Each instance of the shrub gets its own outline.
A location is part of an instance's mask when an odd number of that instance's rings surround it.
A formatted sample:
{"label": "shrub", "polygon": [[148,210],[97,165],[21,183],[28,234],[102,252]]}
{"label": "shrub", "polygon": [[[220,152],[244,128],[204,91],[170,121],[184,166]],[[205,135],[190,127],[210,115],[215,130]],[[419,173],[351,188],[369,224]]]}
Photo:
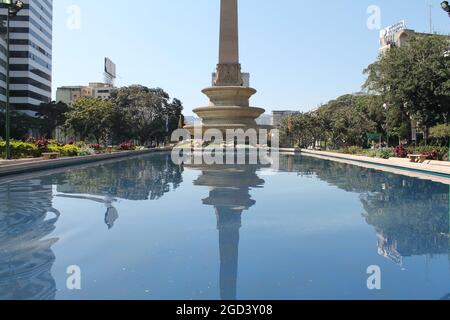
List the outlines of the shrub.
{"label": "shrub", "polygon": [[129,143],[123,143],[119,145],[118,150],[125,151],[131,151],[136,149],[136,146],[131,142],[127,142]]}
{"label": "shrub", "polygon": [[423,155],[425,155],[427,158],[427,160],[439,160],[439,156],[438,152],[434,150],[435,151],[424,152]]}
{"label": "shrub", "polygon": [[377,151],[377,157],[384,159],[388,159],[395,156],[395,155],[392,149],[388,148],[384,148]]}
{"label": "shrub", "polygon": [[84,145],[85,146],[78,147],[77,155],[80,156],[85,156],[94,155],[96,153],[94,149],[93,149],[88,146]]}
{"label": "shrub", "polygon": [[360,147],[356,146],[353,146],[345,148],[341,151],[345,154],[356,155],[360,154],[364,154],[364,149]]}
{"label": "shrub", "polygon": [[426,155],[428,160],[444,160],[448,159],[448,155],[449,149],[448,147],[432,146],[420,146],[416,147],[409,147],[407,151],[411,154],[417,154]]}
{"label": "shrub", "polygon": [[35,142],[36,147],[43,152],[47,151],[47,148],[50,143],[47,139],[40,139]]}
{"label": "shrub", "polygon": [[399,145],[394,149],[394,153],[396,157],[401,158],[406,158],[408,156],[408,152],[404,146],[403,145]]}
{"label": "shrub", "polygon": [[375,157],[384,159],[388,159],[395,156],[394,152],[392,149],[388,148],[383,148],[381,149],[374,149],[366,151],[365,154],[366,155],[370,157]]}
{"label": "shrub", "polygon": [[[41,151],[36,145],[32,143],[13,140],[11,140],[11,155],[13,159],[25,158],[29,158],[40,157],[42,153],[42,149]],[[4,155],[6,151],[6,142],[1,140],[0,145],[0,152],[4,157]]]}
{"label": "shrub", "polygon": [[60,152],[61,156],[69,157],[73,157],[78,156],[78,154],[80,150],[77,146],[67,144],[62,147]]}
{"label": "shrub", "polygon": [[46,149],[46,152],[58,153],[61,154],[61,146],[60,146],[57,144],[51,143],[53,144],[49,144]]}
{"label": "shrub", "polygon": [[90,144],[89,147],[90,148],[96,151],[98,151],[102,150],[102,146],[99,144]]}

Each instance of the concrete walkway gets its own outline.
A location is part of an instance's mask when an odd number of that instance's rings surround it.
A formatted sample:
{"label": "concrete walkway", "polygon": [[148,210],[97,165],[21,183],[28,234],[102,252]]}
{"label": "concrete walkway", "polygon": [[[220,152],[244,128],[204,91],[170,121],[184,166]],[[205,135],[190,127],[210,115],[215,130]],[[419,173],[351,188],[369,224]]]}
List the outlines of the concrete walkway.
{"label": "concrete walkway", "polygon": [[332,152],[317,151],[302,149],[301,154],[315,156],[335,161],[343,162],[390,172],[421,178],[429,179],[435,181],[446,183],[450,183],[450,162],[440,161],[427,161],[423,163],[411,163],[409,159],[395,158],[385,159],[362,156],[351,155]]}

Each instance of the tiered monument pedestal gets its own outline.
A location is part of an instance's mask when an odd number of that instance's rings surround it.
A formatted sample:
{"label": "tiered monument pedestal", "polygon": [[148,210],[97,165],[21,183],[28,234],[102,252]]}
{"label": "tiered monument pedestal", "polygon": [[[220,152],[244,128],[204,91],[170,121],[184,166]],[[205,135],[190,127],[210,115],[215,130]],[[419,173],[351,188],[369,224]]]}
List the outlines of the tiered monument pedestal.
{"label": "tiered monument pedestal", "polygon": [[249,100],[257,91],[252,88],[240,86],[214,86],[216,87],[205,88],[202,92],[209,97],[210,103],[209,107],[203,107],[192,110],[203,120],[202,124],[192,125],[184,127],[194,136],[195,130],[201,131],[202,135],[209,129],[216,129],[222,132],[225,140],[227,131],[229,129],[234,130],[241,129],[245,131],[252,129],[256,130],[263,129],[271,129],[271,126],[264,126],[258,125],[256,121],[265,111],[263,108],[249,107]]}

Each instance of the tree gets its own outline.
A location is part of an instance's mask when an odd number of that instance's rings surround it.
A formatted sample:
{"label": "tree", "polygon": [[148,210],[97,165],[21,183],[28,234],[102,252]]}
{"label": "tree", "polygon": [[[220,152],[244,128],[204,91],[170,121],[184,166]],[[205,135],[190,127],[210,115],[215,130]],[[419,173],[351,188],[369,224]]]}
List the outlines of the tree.
{"label": "tree", "polygon": [[[11,111],[11,116],[10,125],[11,123],[10,135],[12,139],[27,139],[33,131],[39,131],[39,124],[40,126],[39,120],[24,113],[19,112],[15,111]],[[0,136],[3,140],[6,136],[5,127],[6,126],[5,121],[6,121],[4,112],[0,111]]]}
{"label": "tree", "polygon": [[367,147],[367,133],[383,133],[382,124],[385,118],[384,110],[379,103],[379,97],[367,95],[344,95],[321,106],[314,111],[310,112],[296,114],[288,118],[284,119],[280,125],[281,140],[283,145],[289,145],[293,143],[304,148],[314,146],[318,143],[325,144],[325,148],[330,145],[335,149],[351,146],[356,146]]}
{"label": "tree", "polygon": [[388,105],[396,110],[400,115],[397,119],[403,123],[396,123],[395,128],[410,128],[411,118],[415,119],[426,129],[440,123],[448,121],[450,113],[450,56],[444,54],[448,49],[448,41],[442,36],[432,36],[412,38],[407,46],[391,49],[379,57],[378,61],[371,65],[364,71],[368,78],[364,86],[370,91],[379,94]]}
{"label": "tree", "polygon": [[90,98],[80,98],[75,101],[70,108],[70,111],[66,115],[66,126],[72,129],[81,139],[86,140],[92,138],[99,144],[106,141],[111,131],[114,116],[116,112],[116,108],[112,102],[107,100]]}
{"label": "tree", "polygon": [[181,114],[179,119],[178,128],[179,129],[183,129],[185,126],[185,119],[183,114]]}
{"label": "tree", "polygon": [[51,138],[55,129],[60,126],[64,125],[66,118],[66,114],[69,110],[68,105],[62,102],[55,103],[57,102],[53,101],[49,103],[42,103],[39,108],[36,116],[37,116],[39,120],[39,130],[42,135],[46,138]]}
{"label": "tree", "polygon": [[433,138],[440,140],[446,145],[448,145],[450,140],[450,125],[446,125],[442,124],[443,125],[438,125],[430,129],[430,137]]}
{"label": "tree", "polygon": [[111,99],[117,107],[117,111],[113,127],[118,139],[126,137],[129,138],[137,138],[142,145],[150,141],[163,141],[173,130],[177,129],[179,120],[183,107],[181,101],[177,99],[170,101],[170,97],[164,90],[159,88],[151,89],[143,86],[133,85],[133,86],[121,88],[113,92]]}

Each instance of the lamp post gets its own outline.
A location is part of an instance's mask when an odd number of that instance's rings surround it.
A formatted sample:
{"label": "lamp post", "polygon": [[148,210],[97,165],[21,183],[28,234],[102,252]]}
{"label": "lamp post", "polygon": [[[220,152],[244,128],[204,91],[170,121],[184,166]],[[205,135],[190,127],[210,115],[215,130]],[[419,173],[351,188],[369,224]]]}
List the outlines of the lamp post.
{"label": "lamp post", "polygon": [[6,105],[5,120],[6,126],[5,130],[6,150],[6,159],[11,159],[10,133],[10,96],[10,18],[14,17],[23,9],[24,5],[23,1],[17,0],[16,1],[10,0],[1,0],[1,3],[6,6],[7,10],[6,31],[6,46],[7,44],[6,53]]}
{"label": "lamp post", "polygon": [[448,13],[448,14],[450,18],[450,6],[449,1],[443,1],[441,4],[442,9],[446,12]]}

